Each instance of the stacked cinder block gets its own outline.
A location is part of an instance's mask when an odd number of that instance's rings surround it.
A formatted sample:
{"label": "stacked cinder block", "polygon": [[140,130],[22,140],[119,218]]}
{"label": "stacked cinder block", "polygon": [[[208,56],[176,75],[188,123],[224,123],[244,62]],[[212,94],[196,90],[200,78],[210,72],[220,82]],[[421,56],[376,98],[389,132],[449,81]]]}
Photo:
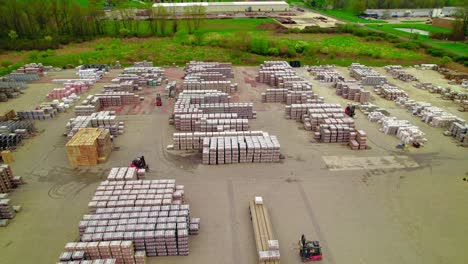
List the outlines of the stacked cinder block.
{"label": "stacked cinder block", "polygon": [[21,176],[14,176],[10,166],[7,164],[3,164],[1,165],[0,166],[0,193],[7,193],[16,188],[20,185],[24,183]]}
{"label": "stacked cinder block", "polygon": [[314,77],[314,79],[327,83],[335,83],[340,81],[344,81],[345,79],[342,75],[335,71],[335,65],[322,65],[318,66],[308,66],[307,71],[311,73]]}
{"label": "stacked cinder block", "polygon": [[227,137],[234,138],[246,136],[268,136],[268,133],[261,131],[231,131],[227,132],[204,132],[182,133],[173,133],[173,143],[172,148],[176,150],[199,150],[203,148],[203,143],[205,138],[220,137]]}
{"label": "stacked cinder block", "polygon": [[449,135],[453,137],[459,142],[461,142],[462,146],[468,147],[468,125],[455,122],[453,122],[450,126],[448,130],[445,134]]}
{"label": "stacked cinder block", "polygon": [[110,181],[121,181],[140,180],[144,180],[146,172],[145,169],[139,169],[131,167],[116,167],[112,168],[108,175],[107,180]]}
{"label": "stacked cinder block", "polygon": [[216,90],[227,93],[233,93],[237,91],[237,83],[233,83],[233,82],[225,80],[226,81],[205,81],[194,79],[186,79],[183,84],[182,87],[183,90]]}
{"label": "stacked cinder block", "polygon": [[174,117],[174,124],[176,129],[182,131],[201,131],[201,125],[200,121],[203,119],[208,120],[224,119],[222,120],[233,119],[238,119],[238,113],[216,113],[214,114],[176,114]]}
{"label": "stacked cinder block", "polygon": [[408,97],[408,94],[403,90],[391,85],[387,84],[382,84],[384,85],[376,85],[375,92],[383,98],[387,99],[388,100],[396,100],[397,98],[404,97]]}
{"label": "stacked cinder block", "polygon": [[372,86],[379,85],[383,83],[387,83],[387,78],[374,70],[370,67],[356,63],[352,63],[348,68],[350,72],[351,77],[352,77],[360,81],[362,85],[367,85]]}
{"label": "stacked cinder block", "polygon": [[342,81],[335,83],[336,93],[336,94],[342,96],[343,98],[364,104],[368,103],[370,99],[370,92],[365,90],[364,89],[363,87],[358,84],[354,82],[340,82]]}
{"label": "stacked cinder block", "polygon": [[227,137],[218,137],[204,138],[203,142],[202,157],[202,163],[208,165],[214,165],[240,163],[264,163],[279,162],[280,158],[280,144],[275,136],[264,135],[262,136],[249,136]]}
{"label": "stacked cinder block", "polygon": [[216,73],[221,74],[227,78],[233,78],[234,76],[232,69],[232,63],[212,62],[192,61],[188,63],[187,63],[185,68],[184,71],[184,76],[190,75],[196,73]]}
{"label": "stacked cinder block", "polygon": [[97,128],[103,128],[108,129],[112,136],[117,136],[123,134],[125,126],[123,121],[118,121],[114,111],[101,111],[99,112],[93,113],[89,116],[79,116],[70,119],[66,125],[66,129],[65,133],[69,139],[75,135],[81,128],[86,128],[90,127]]}
{"label": "stacked cinder block", "polygon": [[411,144],[416,143],[422,144],[427,142],[427,140],[424,136],[426,135],[416,126],[412,125],[409,121],[405,120],[400,120],[395,117],[388,117],[379,112],[372,112],[368,115],[368,119],[372,122],[376,122],[382,125],[380,131],[386,134],[393,135],[400,139],[403,143],[407,144]]}
{"label": "stacked cinder block", "polygon": [[[184,256],[189,254],[189,234],[199,234],[200,218],[190,219],[190,206],[184,202],[184,185],[176,185],[175,179],[161,179],[159,180],[116,180],[102,182],[98,187],[92,201],[88,204],[91,214],[84,215],[79,224],[80,240],[87,245],[92,245],[94,249],[86,254],[92,258],[123,258],[124,263],[144,263],[144,256],[170,256],[175,255]],[[121,248],[119,253],[119,244]]]}
{"label": "stacked cinder block", "polygon": [[133,93],[123,92],[106,92],[108,93],[100,94],[93,95],[99,98],[99,103],[101,107],[108,107],[126,105],[134,104],[138,104],[140,101],[139,96]]}
{"label": "stacked cinder block", "polygon": [[117,84],[108,84],[104,86],[104,91],[107,92],[132,92],[139,87],[136,84],[135,85],[133,80],[125,80]]}
{"label": "stacked cinder block", "polygon": [[402,66],[400,65],[388,65],[383,68],[389,73],[396,79],[398,79],[406,82],[417,81],[417,78],[415,77],[411,74],[406,72]]}
{"label": "stacked cinder block", "polygon": [[63,84],[65,88],[56,88],[46,95],[47,98],[52,99],[61,99],[67,97],[68,97],[73,94],[80,94],[86,92],[93,86],[93,82],[81,81],[71,81]]}
{"label": "stacked cinder block", "polygon": [[192,104],[217,103],[229,103],[231,99],[231,98],[228,93],[221,92],[216,90],[185,90],[179,94],[178,97],[178,101],[185,103]]}

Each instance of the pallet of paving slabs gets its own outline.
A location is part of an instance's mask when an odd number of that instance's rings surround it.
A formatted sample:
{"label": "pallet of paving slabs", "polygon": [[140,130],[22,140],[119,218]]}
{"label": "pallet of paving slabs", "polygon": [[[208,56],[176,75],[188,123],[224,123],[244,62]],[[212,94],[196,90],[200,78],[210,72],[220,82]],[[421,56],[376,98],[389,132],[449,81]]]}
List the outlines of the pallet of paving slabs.
{"label": "pallet of paving slabs", "polygon": [[[263,200],[259,205],[255,200],[251,200],[249,204],[250,213],[254,232],[257,251],[260,255],[260,252],[270,251],[268,241],[275,240],[274,237],[268,211],[266,207],[263,203]],[[280,263],[279,259],[277,260],[260,261],[260,258],[258,263],[273,264],[278,264]]]}

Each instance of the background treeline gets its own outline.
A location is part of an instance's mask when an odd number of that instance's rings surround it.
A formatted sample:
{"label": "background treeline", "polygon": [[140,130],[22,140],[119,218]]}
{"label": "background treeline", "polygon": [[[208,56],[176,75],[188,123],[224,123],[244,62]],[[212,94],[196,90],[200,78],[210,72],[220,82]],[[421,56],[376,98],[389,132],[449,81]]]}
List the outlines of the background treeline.
{"label": "background treeline", "polygon": [[70,42],[79,42],[92,39],[99,36],[128,37],[170,36],[175,34],[178,30],[183,29],[191,33],[199,28],[205,13],[204,7],[188,7],[184,15],[189,18],[183,21],[167,18],[174,15],[172,11],[165,8],[150,9],[149,20],[137,20],[135,14],[135,10],[127,8],[118,8],[107,14],[103,11],[102,0],[89,0],[85,7],[72,0],[0,0],[0,49],[11,50],[26,50],[33,49],[42,50],[58,48],[60,44],[66,44]]}
{"label": "background treeline", "polygon": [[304,0],[305,3],[313,7],[319,8],[350,9],[356,9],[358,6],[360,10],[370,9],[384,9],[407,8],[431,8],[449,6],[464,6],[468,5],[468,0]]}

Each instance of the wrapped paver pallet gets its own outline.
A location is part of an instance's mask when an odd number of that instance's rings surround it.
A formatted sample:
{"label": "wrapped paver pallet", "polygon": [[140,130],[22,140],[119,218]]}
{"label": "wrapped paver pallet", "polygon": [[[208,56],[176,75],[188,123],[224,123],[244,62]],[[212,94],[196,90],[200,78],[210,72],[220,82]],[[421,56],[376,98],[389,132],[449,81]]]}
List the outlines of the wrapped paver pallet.
{"label": "wrapped paver pallet", "polygon": [[0,193],[7,193],[19,186],[17,185],[23,184],[23,182],[21,176],[14,176],[10,166],[7,164],[4,164],[0,165]]}
{"label": "wrapped paver pallet", "polygon": [[[177,185],[174,179],[147,180],[129,180],[110,180],[102,182],[98,187],[92,200],[88,205],[91,213],[83,216],[83,220],[79,224],[80,239],[86,251],[86,245],[92,245],[99,250],[92,250],[87,254],[95,258],[104,258],[123,255],[125,263],[132,263],[133,257],[136,263],[144,263],[144,257],[163,256],[185,256],[189,254],[189,236],[198,234],[200,226],[200,218],[190,218],[190,206],[184,202],[184,185]],[[69,243],[65,249],[70,252],[74,247],[78,250],[83,250],[82,248]],[[113,178],[119,174],[122,168],[112,170],[109,176]],[[114,254],[113,249],[122,251],[126,250],[128,254]]]}
{"label": "wrapped paver pallet", "polygon": [[250,201],[249,205],[249,209],[251,217],[257,250],[258,254],[259,263],[272,264],[280,264],[280,259],[279,244],[277,240],[275,240],[272,228],[272,226],[268,211],[265,205],[262,197],[257,196],[254,200]]}
{"label": "wrapped paver pallet", "polygon": [[106,161],[112,149],[112,143],[110,139],[110,134],[109,130],[100,128],[81,128],[70,140],[66,145],[66,149],[70,164],[72,167],[81,166],[93,166]]}
{"label": "wrapped paver pallet", "polygon": [[370,86],[380,85],[384,83],[387,83],[387,79],[386,77],[381,75],[370,67],[356,63],[352,63],[348,68],[350,72],[351,77],[352,77],[360,81],[362,85],[372,85]]}

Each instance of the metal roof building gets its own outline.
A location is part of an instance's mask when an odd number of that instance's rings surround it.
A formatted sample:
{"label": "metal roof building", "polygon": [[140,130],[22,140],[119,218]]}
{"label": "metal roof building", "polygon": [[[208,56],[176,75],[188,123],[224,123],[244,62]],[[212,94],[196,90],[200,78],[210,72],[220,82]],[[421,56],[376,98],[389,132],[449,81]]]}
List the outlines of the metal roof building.
{"label": "metal roof building", "polygon": [[284,1],[256,1],[252,2],[196,2],[174,3],[155,3],[152,8],[164,7],[171,11],[175,9],[175,13],[180,14],[193,7],[204,7],[206,13],[214,13],[237,12],[280,12],[289,11],[289,4]]}

